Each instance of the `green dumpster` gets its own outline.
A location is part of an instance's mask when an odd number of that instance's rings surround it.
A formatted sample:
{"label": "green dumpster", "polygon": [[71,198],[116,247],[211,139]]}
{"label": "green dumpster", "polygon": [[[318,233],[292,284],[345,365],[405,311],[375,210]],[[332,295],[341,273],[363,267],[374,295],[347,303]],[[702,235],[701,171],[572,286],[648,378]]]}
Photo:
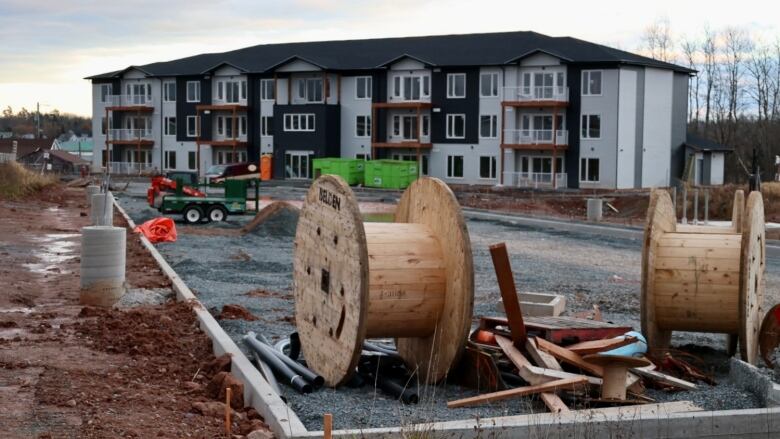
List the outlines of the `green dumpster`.
{"label": "green dumpster", "polygon": [[332,158],[313,159],[314,179],[321,175],[328,174],[338,175],[344,179],[349,185],[363,184],[364,160],[358,159]]}
{"label": "green dumpster", "polygon": [[393,189],[404,189],[410,185],[418,176],[418,167],[417,162],[396,160],[374,160],[366,162],[364,182],[365,186],[370,187]]}

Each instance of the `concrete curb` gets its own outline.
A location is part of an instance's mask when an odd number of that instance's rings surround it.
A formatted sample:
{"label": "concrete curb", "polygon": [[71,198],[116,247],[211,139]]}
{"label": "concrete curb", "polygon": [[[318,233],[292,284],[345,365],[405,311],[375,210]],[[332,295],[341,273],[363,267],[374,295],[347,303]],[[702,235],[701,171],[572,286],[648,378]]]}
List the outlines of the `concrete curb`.
{"label": "concrete curb", "polygon": [[735,358],[730,359],[729,379],[742,388],[756,395],[763,404],[768,407],[780,407],[780,384],[776,383],[768,376],[760,371],[756,366]]}
{"label": "concrete curb", "polygon": [[[150,241],[141,234],[141,241],[155,260],[163,272],[171,281],[178,300],[190,302],[200,323],[200,328],[212,339],[214,355],[219,356],[225,353],[231,354],[231,373],[244,383],[244,399],[246,404],[254,408],[261,414],[276,436],[280,438],[299,437],[308,434],[307,430],[297,416],[271,387],[243,353],[177,274]],[[124,217],[132,231],[136,226],[134,222],[115,199],[115,206],[118,212]]]}

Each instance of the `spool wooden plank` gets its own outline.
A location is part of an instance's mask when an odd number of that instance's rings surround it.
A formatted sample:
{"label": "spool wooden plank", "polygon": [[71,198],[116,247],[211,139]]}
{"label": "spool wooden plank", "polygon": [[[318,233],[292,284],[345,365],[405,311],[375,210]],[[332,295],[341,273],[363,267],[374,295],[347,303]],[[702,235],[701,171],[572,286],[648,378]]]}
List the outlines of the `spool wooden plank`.
{"label": "spool wooden plank", "polygon": [[544,392],[540,394],[540,398],[546,406],[551,413],[566,413],[571,411],[566,404],[554,393],[548,392]]}
{"label": "spool wooden plank", "polygon": [[758,339],[762,315],[764,288],[764,274],[766,261],[765,238],[765,225],[763,201],[761,193],[753,191],[748,196],[742,228],[742,245],[740,279],[739,316],[741,322],[739,334],[739,346],[742,359],[750,363],[755,363],[758,356]]}
{"label": "spool wooden plank", "polygon": [[564,348],[537,337],[535,340],[539,349],[543,350],[561,361],[583,370],[598,377],[603,377],[604,369],[600,366],[587,362],[579,355]]}
{"label": "spool wooden plank", "polygon": [[526,350],[531,357],[536,363],[539,366],[549,369],[562,371],[563,370],[558,362],[554,357],[538,348],[534,339],[529,338],[526,342]]}
{"label": "spool wooden plank", "polygon": [[627,337],[582,342],[571,345],[565,347],[567,349],[582,356],[593,354],[610,350],[625,346],[633,343],[637,340],[635,337],[625,336]]}
{"label": "spool wooden plank", "polygon": [[586,378],[569,378],[550,382],[534,386],[522,387],[496,392],[490,393],[448,402],[447,404],[448,408],[457,408],[499,401],[516,397],[525,396],[546,392],[575,389],[583,386],[587,384]]}

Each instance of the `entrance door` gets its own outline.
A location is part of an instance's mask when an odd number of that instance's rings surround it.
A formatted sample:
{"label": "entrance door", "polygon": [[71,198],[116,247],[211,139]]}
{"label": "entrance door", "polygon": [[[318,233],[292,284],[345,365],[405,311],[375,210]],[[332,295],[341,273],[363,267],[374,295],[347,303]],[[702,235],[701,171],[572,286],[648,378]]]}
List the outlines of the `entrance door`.
{"label": "entrance door", "polygon": [[393,118],[393,133],[394,137],[400,138],[405,141],[413,141],[418,139],[418,134],[417,117],[409,115],[395,115]]}
{"label": "entrance door", "polygon": [[312,174],[311,161],[314,154],[310,151],[287,151],[285,154],[285,177],[288,179],[310,179]]}

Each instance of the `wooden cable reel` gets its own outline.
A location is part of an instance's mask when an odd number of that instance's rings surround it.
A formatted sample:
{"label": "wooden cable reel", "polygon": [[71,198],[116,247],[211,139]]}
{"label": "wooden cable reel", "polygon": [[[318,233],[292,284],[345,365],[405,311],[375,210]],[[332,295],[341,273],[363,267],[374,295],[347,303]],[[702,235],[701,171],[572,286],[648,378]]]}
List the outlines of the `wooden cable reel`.
{"label": "wooden cable reel", "polygon": [[421,382],[436,382],[443,378],[462,353],[471,323],[474,291],[473,263],[469,236],[460,208],[453,193],[442,181],[432,178],[419,178],[405,191],[396,210],[394,223],[364,223],[354,194],[345,181],[338,176],[324,175],[312,183],[301,209],[295,238],[294,285],[297,327],[308,366],[324,377],[327,385],[336,386],[345,383],[355,370],[366,338],[395,337],[398,351],[410,369],[417,371]]}
{"label": "wooden cable reel", "polygon": [[723,333],[738,337],[741,358],[754,364],[758,354],[757,340],[761,318],[761,307],[763,302],[765,257],[765,231],[763,201],[759,192],[750,193],[745,207],[743,191],[736,191],[731,226],[705,226],[677,224],[673,204],[667,191],[654,189],[651,195],[645,232],[642,258],[641,299],[641,314],[642,330],[650,348],[665,349],[669,347],[672,331]]}

